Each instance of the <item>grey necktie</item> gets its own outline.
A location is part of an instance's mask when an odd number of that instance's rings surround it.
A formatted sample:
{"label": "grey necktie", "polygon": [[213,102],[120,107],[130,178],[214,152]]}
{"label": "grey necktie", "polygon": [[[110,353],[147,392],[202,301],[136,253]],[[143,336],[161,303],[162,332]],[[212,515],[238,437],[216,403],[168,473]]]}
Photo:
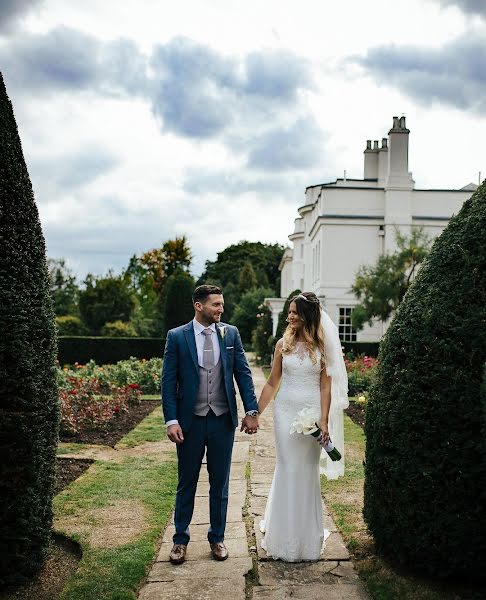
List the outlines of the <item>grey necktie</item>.
{"label": "grey necktie", "polygon": [[204,368],[208,369],[212,369],[214,366],[214,353],[213,344],[211,338],[212,331],[210,328],[206,328],[201,332],[205,336],[203,350],[203,364]]}

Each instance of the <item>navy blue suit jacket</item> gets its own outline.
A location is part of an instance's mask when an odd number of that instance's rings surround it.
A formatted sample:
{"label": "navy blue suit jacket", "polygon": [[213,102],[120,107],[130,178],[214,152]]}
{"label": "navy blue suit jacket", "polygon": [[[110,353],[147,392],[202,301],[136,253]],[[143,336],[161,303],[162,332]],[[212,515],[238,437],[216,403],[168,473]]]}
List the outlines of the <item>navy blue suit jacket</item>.
{"label": "navy blue suit jacket", "polygon": [[[183,431],[188,431],[191,427],[195,403],[197,398],[199,382],[199,369],[193,322],[170,330],[167,335],[162,372],[162,404],[165,421],[177,419]],[[216,325],[220,349],[220,358],[222,362],[225,390],[234,427],[238,427],[238,420],[235,390],[233,378],[236,380],[245,410],[257,410],[257,404],[251,372],[247,362],[238,329],[234,326],[222,323]],[[222,324],[226,328],[224,338],[222,338],[219,328]]]}

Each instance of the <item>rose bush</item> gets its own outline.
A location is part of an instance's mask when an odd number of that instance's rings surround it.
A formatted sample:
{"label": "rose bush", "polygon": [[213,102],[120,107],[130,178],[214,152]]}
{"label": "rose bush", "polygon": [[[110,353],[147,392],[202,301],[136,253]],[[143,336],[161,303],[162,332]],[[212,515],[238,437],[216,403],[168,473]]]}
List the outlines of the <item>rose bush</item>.
{"label": "rose bush", "polygon": [[363,394],[364,392],[368,392],[375,374],[378,361],[374,358],[366,356],[355,358],[352,359],[345,358],[345,362],[348,375],[349,396],[358,396]]}

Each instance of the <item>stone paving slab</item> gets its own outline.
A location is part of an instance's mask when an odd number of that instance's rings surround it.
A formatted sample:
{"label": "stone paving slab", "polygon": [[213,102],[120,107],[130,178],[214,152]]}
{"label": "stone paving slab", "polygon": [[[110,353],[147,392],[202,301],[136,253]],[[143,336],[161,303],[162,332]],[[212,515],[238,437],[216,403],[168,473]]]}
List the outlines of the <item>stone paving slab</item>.
{"label": "stone paving slab", "polygon": [[314,600],[318,599],[329,600],[368,600],[369,596],[364,591],[361,584],[330,584],[326,585],[327,584],[299,585],[262,586],[253,588],[253,600]]}
{"label": "stone paving slab", "polygon": [[[195,505],[195,509],[192,518],[191,525],[204,524],[209,524],[209,506],[206,502],[205,505]],[[241,505],[230,505],[229,503],[227,514],[227,523],[238,522],[242,520],[242,510]],[[173,515],[171,521],[173,524]]]}
{"label": "stone paving slab", "polygon": [[278,560],[270,560],[267,562],[261,563],[258,568],[260,584],[266,586],[275,586],[280,585],[285,581],[285,585],[290,584],[310,584],[317,583],[336,584],[339,578],[332,574],[333,569],[338,568],[338,561],[332,561],[307,562],[293,563],[288,563]]}
{"label": "stone paving slab", "polygon": [[193,561],[187,561],[179,565],[173,565],[168,562],[155,562],[149,574],[148,579],[149,582],[158,581],[172,581],[180,579],[188,579],[199,578],[203,576],[206,578],[221,578],[241,576],[242,578],[252,567],[252,559],[248,556],[244,558],[230,558],[225,561],[217,561],[209,557],[205,560]]}
{"label": "stone paving slab", "polygon": [[251,486],[251,490],[252,496],[258,497],[267,498],[269,493],[271,484],[271,480],[266,482],[261,483],[254,483],[252,482]]}
{"label": "stone paving slab", "polygon": [[245,585],[243,577],[230,577],[220,578],[208,578],[198,577],[191,579],[176,580],[168,582],[151,582],[144,586],[139,596],[139,600],[209,600],[231,598],[231,600],[245,600]]}
{"label": "stone paving slab", "polygon": [[[228,523],[225,532],[225,540],[233,539],[235,538],[246,539],[246,531],[244,522],[242,521],[234,523]],[[204,524],[196,525],[191,523],[190,530],[191,543],[197,541],[204,541],[207,543],[208,524]],[[166,529],[163,538],[163,542],[172,542],[172,538],[174,533],[174,527],[172,522]]]}
{"label": "stone paving slab", "polygon": [[269,473],[255,472],[252,468],[250,479],[251,484],[253,489],[253,484],[267,484],[269,488],[273,478],[273,472]]}
{"label": "stone paving slab", "polygon": [[[207,539],[199,541],[191,541],[188,546],[186,558],[188,561],[205,560],[212,560],[210,546]],[[225,538],[225,544],[231,558],[244,558],[248,556],[248,546],[246,537],[242,538]],[[173,545],[172,540],[162,544],[156,560],[159,562],[169,562],[169,555]]]}

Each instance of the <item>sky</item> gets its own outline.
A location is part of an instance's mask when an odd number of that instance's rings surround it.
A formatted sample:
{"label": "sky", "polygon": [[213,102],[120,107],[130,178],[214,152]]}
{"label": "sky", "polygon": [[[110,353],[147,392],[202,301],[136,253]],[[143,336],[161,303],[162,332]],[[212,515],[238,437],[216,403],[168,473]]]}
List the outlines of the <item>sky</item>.
{"label": "sky", "polygon": [[288,245],[298,207],[305,203],[305,188],[341,177],[362,178],[365,140],[386,137],[394,116],[406,115],[410,135],[410,167],[418,188],[460,188],[486,174],[486,1],[482,0],[237,0],[82,0],[0,0],[0,67],[13,107],[46,239],[49,258],[64,258],[81,282],[88,272],[100,275],[125,269],[131,256],[161,246],[164,241],[185,234],[193,253],[192,273],[197,276],[226,246],[245,240]]}

